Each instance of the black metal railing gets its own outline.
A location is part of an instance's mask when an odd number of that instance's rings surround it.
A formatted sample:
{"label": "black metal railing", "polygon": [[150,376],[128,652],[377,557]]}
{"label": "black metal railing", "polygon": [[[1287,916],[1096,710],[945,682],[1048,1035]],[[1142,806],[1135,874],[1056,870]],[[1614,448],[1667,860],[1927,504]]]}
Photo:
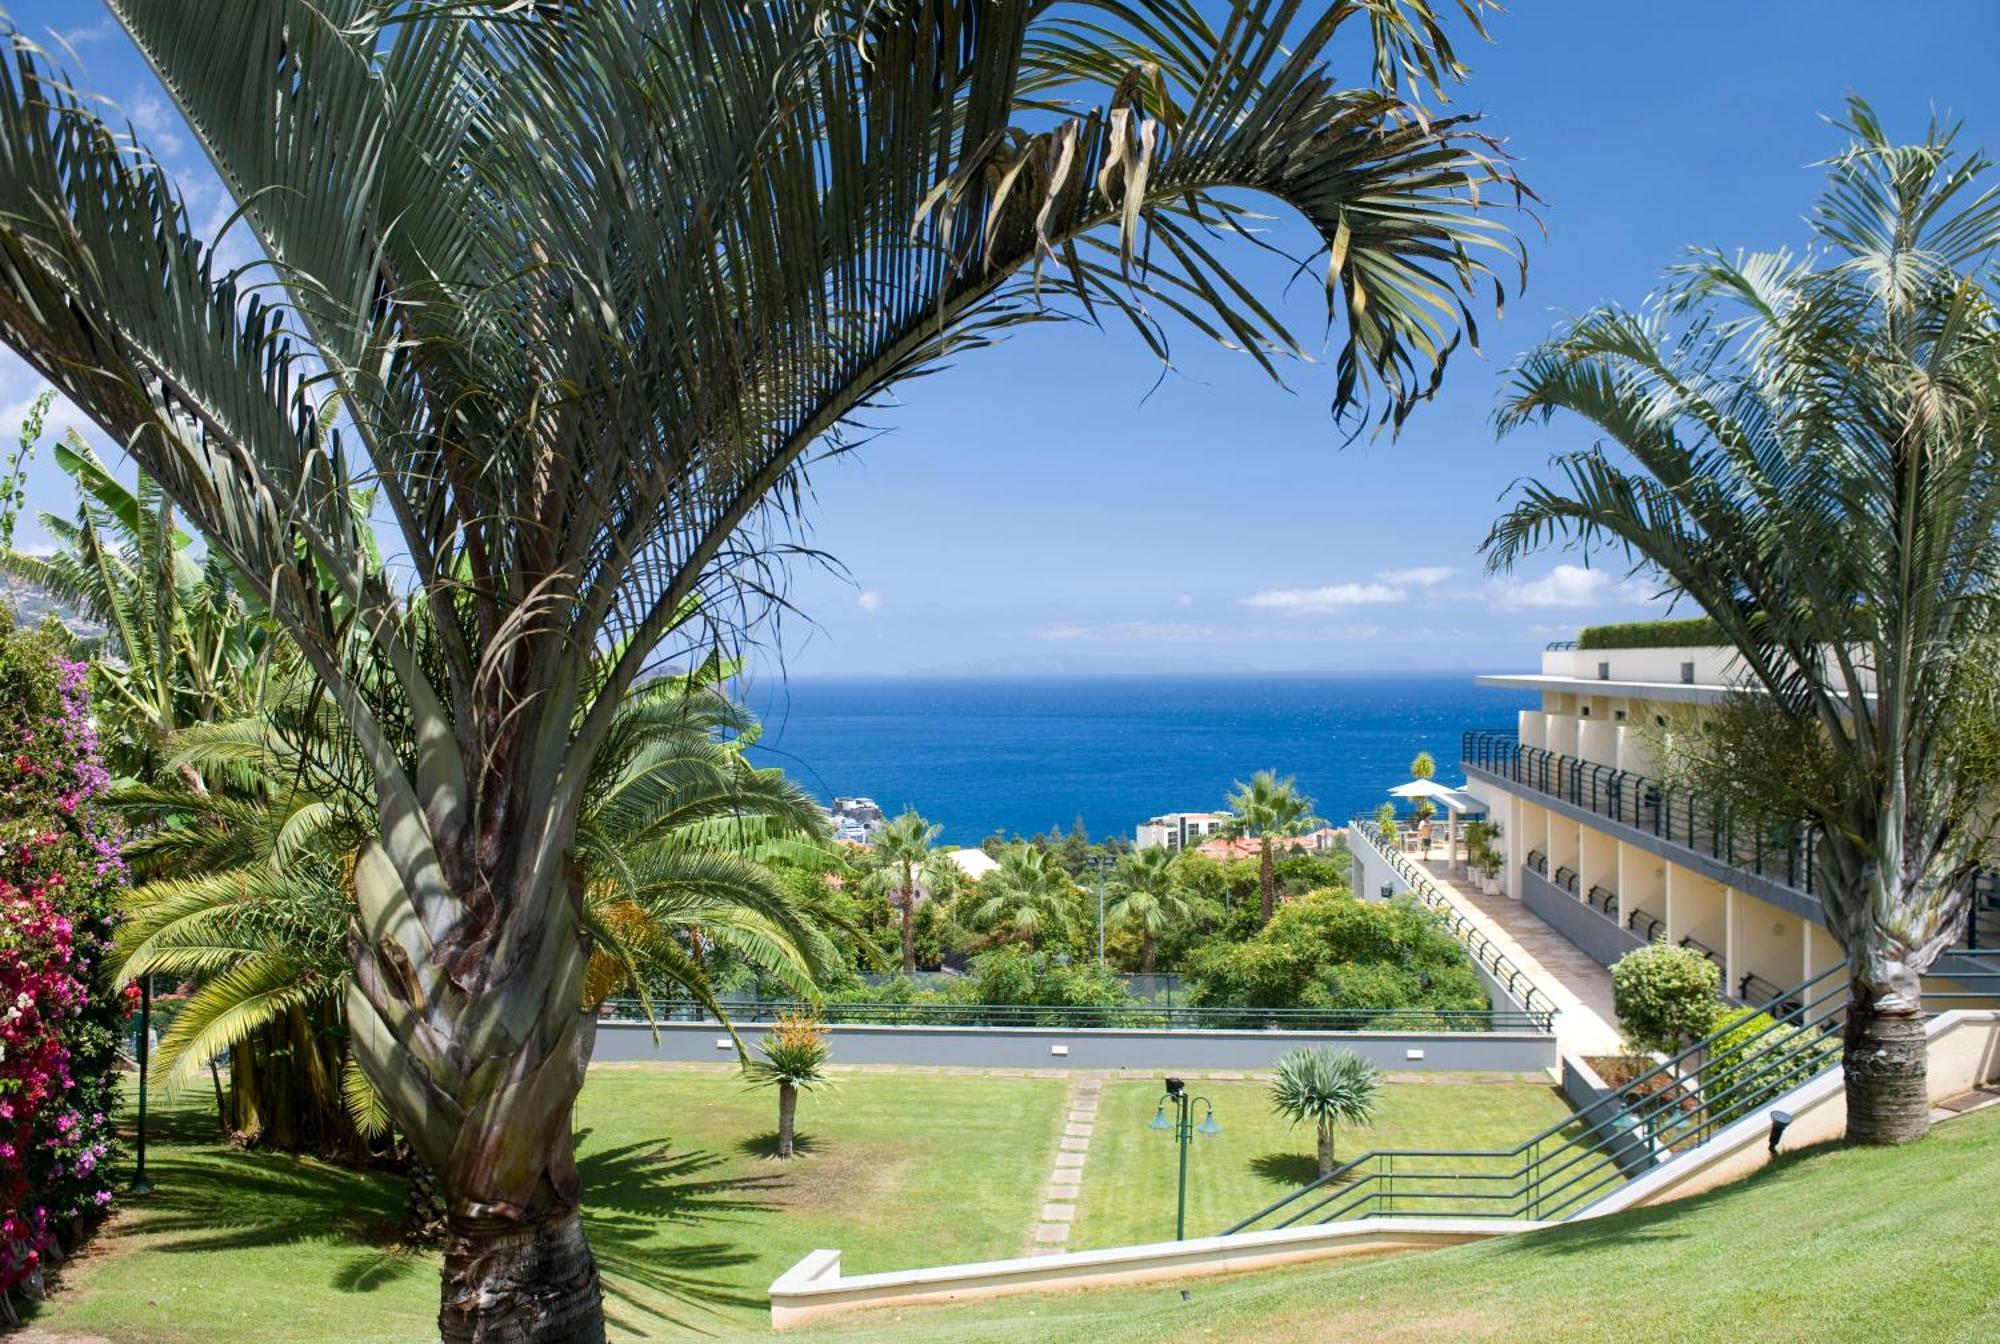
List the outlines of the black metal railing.
{"label": "black metal railing", "polygon": [[1552,879],[1553,884],[1564,890],[1573,896],[1578,894],[1579,882],[1579,875],[1577,871],[1566,866],[1557,866]]}
{"label": "black metal railing", "polygon": [[1987,870],[1981,872],[1976,882],[1968,910],[1965,946],[1973,950],[2000,950],[2000,874]]}
{"label": "black metal railing", "polygon": [[1630,1178],[1712,1137],[1716,1132],[1837,1064],[1848,993],[1840,967],[1817,975],[1784,996],[1795,1006],[1772,1011],[1762,1026],[1746,1034],[1741,1026],[1726,1027],[1640,1075],[1572,1117],[1543,1130],[1511,1148],[1494,1150],[1384,1149],[1363,1154],[1225,1230],[1227,1234],[1393,1214],[1543,1220],[1566,1219],[1615,1191]]}
{"label": "black metal railing", "polygon": [[1462,738],[1462,763],[1679,845],[1731,866],[1810,895],[1813,891],[1815,833],[1810,823],[1790,820],[1759,825],[1736,822],[1721,804],[1676,790],[1646,776],[1520,743],[1511,733],[1498,730],[1470,730]]}
{"label": "black metal railing", "polygon": [[[1148,1004],[1097,1006],[1054,1006],[951,1003],[843,1002],[815,1004],[802,1000],[723,1001],[722,1007],[732,1025],[765,1024],[787,1016],[810,1016],[831,1025],[956,1026],[1076,1029],[1174,1030],[1253,1030],[1286,1032],[1407,1031],[1436,1032],[1546,1031],[1551,1020],[1545,1011],[1384,1008],[1329,1009],[1160,1006]],[[712,1022],[716,1020],[704,1006],[688,1001],[654,1002],[651,1019],[638,1000],[613,999],[600,1008],[601,1021]]]}
{"label": "black metal railing", "polygon": [[1719,968],[1724,968],[1723,958],[1715,949],[1689,935],[1678,940],[1678,946],[1695,951],[1703,956]]}
{"label": "black metal railing", "polygon": [[1526,858],[1526,866],[1540,875],[1546,876],[1548,871],[1548,863],[1546,854],[1538,849],[1530,850]]}
{"label": "black metal railing", "polygon": [[1356,818],[1349,827],[1350,843],[1357,839],[1371,848],[1407,886],[1411,895],[1441,918],[1448,930],[1486,971],[1540,1024],[1536,1030],[1551,1031],[1556,1010],[1554,1001],[1492,941],[1436,883],[1426,871],[1389,843],[1373,819]]}
{"label": "black metal railing", "polygon": [[1574,640],[1554,640],[1545,644],[1545,651],[1553,652],[1566,651],[1575,651],[1578,647],[1578,642]]}
{"label": "black metal railing", "polygon": [[1593,885],[1585,895],[1585,903],[1615,922],[1619,916],[1619,899],[1617,893],[1601,885]]}
{"label": "black metal railing", "polygon": [[1789,997],[1786,989],[1775,982],[1751,972],[1744,975],[1738,980],[1738,996],[1741,1001],[1753,1007],[1774,1007],[1781,1012],[1792,1012],[1797,1006],[1796,999]]}
{"label": "black metal railing", "polygon": [[1628,929],[1650,942],[1663,941],[1665,936],[1665,925],[1662,919],[1641,907],[1635,907],[1625,922]]}

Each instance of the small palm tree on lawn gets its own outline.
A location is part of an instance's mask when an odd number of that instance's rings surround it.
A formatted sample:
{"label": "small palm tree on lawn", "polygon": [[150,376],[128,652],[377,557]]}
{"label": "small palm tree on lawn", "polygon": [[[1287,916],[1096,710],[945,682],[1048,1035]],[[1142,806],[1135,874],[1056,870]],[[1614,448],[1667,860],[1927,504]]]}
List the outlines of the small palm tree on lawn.
{"label": "small palm tree on lawn", "polygon": [[1295,1125],[1311,1121],[1317,1130],[1317,1170],[1322,1178],[1334,1171],[1334,1129],[1339,1125],[1363,1126],[1373,1119],[1379,1107],[1382,1075],[1376,1066],[1351,1050],[1321,1046],[1296,1049],[1278,1058],[1271,1094],[1274,1108]]}
{"label": "small palm tree on lawn", "polygon": [[754,1087],[777,1087],[779,1115],[775,1155],[782,1160],[794,1156],[796,1108],[800,1089],[813,1090],[829,1082],[825,1069],[829,1052],[826,1027],[810,1017],[780,1017],[760,1049],[761,1057],[744,1065]]}
{"label": "small palm tree on lawn", "polygon": [[1141,939],[1142,973],[1150,975],[1154,972],[1158,938],[1169,930],[1193,922],[1198,906],[1191,892],[1181,885],[1178,852],[1161,846],[1132,852],[1120,860],[1111,881],[1112,899],[1106,911],[1107,921],[1115,926],[1135,928]]}
{"label": "small palm tree on lawn", "polygon": [[1023,843],[1009,846],[1000,857],[1000,866],[980,879],[972,920],[978,928],[1008,928],[1032,949],[1041,933],[1062,932],[1068,927],[1076,888],[1066,872],[1043,851]]}
{"label": "small palm tree on lawn", "polygon": [[1263,922],[1268,923],[1275,910],[1274,839],[1300,834],[1322,823],[1312,814],[1313,800],[1297,791],[1294,776],[1278,777],[1274,770],[1258,771],[1247,786],[1239,783],[1227,803],[1235,818],[1227,829],[1230,835],[1254,837],[1260,841],[1259,869]]}
{"label": "small palm tree on lawn", "polygon": [[902,971],[907,977],[916,971],[914,914],[926,868],[935,868],[933,845],[942,828],[930,823],[914,810],[907,810],[880,830],[870,844],[870,859],[875,868],[879,889],[900,913]]}

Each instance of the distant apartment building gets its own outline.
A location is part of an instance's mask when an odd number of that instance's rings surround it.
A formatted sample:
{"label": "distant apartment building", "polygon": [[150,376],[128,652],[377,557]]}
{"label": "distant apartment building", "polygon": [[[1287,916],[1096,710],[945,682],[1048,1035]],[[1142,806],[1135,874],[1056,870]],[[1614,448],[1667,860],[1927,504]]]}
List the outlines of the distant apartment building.
{"label": "distant apartment building", "polygon": [[886,824],[886,816],[878,804],[868,797],[837,797],[827,810],[829,819],[833,823],[836,839],[858,844],[867,844]]}
{"label": "distant apartment building", "polygon": [[[1802,824],[1736,827],[1708,800],[1672,789],[1658,779],[1652,750],[1683,716],[1750,688],[1733,650],[1715,647],[1580,648],[1566,641],[1547,648],[1537,675],[1480,675],[1479,685],[1538,692],[1542,703],[1506,727],[1465,733],[1462,754],[1468,792],[1482,799],[1501,828],[1502,888],[1604,965],[1652,940],[1694,948],[1720,967],[1726,994],[1756,1005],[1845,960],[1816,895],[1811,830]],[[1981,891],[1960,942],[1976,947],[2000,944],[2000,905],[1991,891]]]}
{"label": "distant apartment building", "polygon": [[1234,819],[1232,814],[1221,812],[1174,812],[1153,817],[1137,827],[1135,847],[1141,849],[1162,847],[1177,850],[1186,850],[1219,833]]}

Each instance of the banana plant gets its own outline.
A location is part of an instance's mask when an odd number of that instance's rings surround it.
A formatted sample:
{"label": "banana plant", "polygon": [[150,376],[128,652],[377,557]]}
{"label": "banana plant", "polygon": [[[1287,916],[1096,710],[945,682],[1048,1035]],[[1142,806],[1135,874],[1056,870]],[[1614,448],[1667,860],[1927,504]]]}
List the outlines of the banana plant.
{"label": "banana plant", "polygon": [[[1261,254],[1264,203],[1298,218],[1327,301],[1335,411],[1395,428],[1430,395],[1519,254],[1491,208],[1519,185],[1475,120],[1421,103],[1464,78],[1452,31],[1477,32],[1487,0],[784,0],[749,6],[654,0],[484,6],[387,0],[262,0],[217,17],[182,0],[108,0],[237,203],[260,265],[233,269],[199,236],[171,175],[21,33],[0,76],[0,336],[135,458],[296,642],[366,761],[377,828],[357,857],[348,1017],[359,1062],[418,1153],[440,1172],[450,1208],[439,1325],[445,1340],[599,1340],[601,1288],[583,1231],[569,1117],[590,1053],[594,1019],[577,1011],[592,945],[576,832],[598,755],[629,690],[658,657],[742,640],[769,607],[807,506],[811,466],[855,446],[855,418],[904,382],[1037,321],[1124,319],[1165,359],[1170,332],[1190,330],[1239,349],[1273,373],[1304,345],[1223,256]],[[374,555],[375,517],[354,507],[358,482],[376,490],[393,568]],[[1361,54],[1368,76],[1345,88],[1326,69],[1336,48]]]}

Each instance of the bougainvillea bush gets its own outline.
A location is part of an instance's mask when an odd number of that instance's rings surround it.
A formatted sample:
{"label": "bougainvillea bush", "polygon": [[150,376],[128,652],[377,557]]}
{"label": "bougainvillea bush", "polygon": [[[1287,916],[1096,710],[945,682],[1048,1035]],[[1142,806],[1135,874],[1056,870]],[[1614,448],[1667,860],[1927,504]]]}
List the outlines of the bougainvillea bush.
{"label": "bougainvillea bush", "polygon": [[87,665],[65,658],[60,630],[20,631],[0,608],[0,1302],[14,1290],[40,1291],[43,1270],[91,1227],[113,1198],[108,1171],[117,1056],[132,997],[104,983],[101,972],[111,950],[116,900],[125,878],[115,835],[99,804],[110,781],[102,766],[87,699]]}

